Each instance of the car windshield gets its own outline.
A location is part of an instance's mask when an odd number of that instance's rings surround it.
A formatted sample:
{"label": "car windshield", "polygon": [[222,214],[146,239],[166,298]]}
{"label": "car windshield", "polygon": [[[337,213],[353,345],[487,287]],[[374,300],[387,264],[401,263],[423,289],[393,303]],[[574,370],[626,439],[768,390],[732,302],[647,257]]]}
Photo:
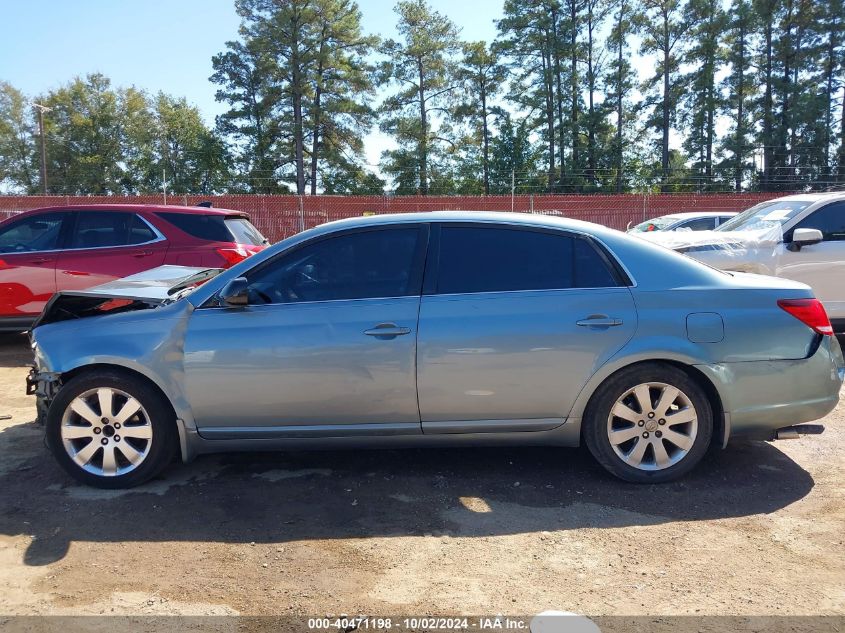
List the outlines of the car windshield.
{"label": "car windshield", "polygon": [[679,218],[672,216],[665,216],[663,217],[654,218],[643,222],[630,229],[631,232],[648,232],[664,230],[669,226],[677,222]]}
{"label": "car windshield", "polygon": [[758,231],[770,229],[780,226],[812,204],[812,200],[772,200],[755,205],[719,226],[715,231]]}

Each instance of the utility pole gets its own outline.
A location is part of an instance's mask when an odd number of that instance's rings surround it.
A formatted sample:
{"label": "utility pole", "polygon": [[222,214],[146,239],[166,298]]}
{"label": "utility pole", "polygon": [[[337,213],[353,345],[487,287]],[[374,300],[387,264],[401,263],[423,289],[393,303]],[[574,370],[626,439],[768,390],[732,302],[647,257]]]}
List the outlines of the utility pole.
{"label": "utility pole", "polygon": [[515,169],[516,168],[512,169],[511,190],[511,212],[514,212],[515,208]]}
{"label": "utility pole", "polygon": [[48,192],[46,157],[46,145],[44,129],[44,121],[43,117],[44,113],[51,111],[51,108],[34,102],[33,106],[38,112],[40,143],[40,156],[41,160],[40,165],[40,175],[42,186],[42,193],[46,196]]}

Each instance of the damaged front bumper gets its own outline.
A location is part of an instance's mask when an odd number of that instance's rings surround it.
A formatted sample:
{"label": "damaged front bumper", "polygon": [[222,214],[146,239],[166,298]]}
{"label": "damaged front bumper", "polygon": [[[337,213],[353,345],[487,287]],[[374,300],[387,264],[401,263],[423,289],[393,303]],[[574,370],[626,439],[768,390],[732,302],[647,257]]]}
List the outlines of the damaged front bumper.
{"label": "damaged front bumper", "polygon": [[36,408],[37,414],[36,421],[40,424],[44,425],[49,407],[61,386],[61,378],[60,374],[53,372],[38,371],[35,367],[31,367],[26,379],[26,395],[35,395],[36,399]]}

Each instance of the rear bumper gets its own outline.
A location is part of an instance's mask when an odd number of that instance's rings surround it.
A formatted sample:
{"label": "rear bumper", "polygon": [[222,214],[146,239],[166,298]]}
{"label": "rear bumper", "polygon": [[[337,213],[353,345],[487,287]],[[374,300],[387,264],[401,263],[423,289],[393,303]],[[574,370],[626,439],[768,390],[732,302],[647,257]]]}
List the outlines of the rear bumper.
{"label": "rear bumper", "polygon": [[770,440],[775,438],[777,429],[813,421],[825,416],[836,407],[845,374],[845,363],[836,337],[824,336],[815,353],[806,359],[738,362],[696,366],[713,382],[719,392],[726,415],[730,422],[730,435]]}

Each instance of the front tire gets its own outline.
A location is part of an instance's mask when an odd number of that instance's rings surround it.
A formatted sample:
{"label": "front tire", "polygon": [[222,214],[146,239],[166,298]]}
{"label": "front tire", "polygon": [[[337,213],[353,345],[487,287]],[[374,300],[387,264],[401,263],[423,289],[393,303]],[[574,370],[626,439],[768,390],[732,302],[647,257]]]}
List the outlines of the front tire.
{"label": "front tire", "polygon": [[142,379],[115,371],[95,370],[75,376],[63,386],[50,406],[47,416],[47,443],[58,462],[67,473],[82,483],[99,488],[116,489],[136,486],[154,477],[172,460],[176,450],[175,417],[169,404],[159,391]]}
{"label": "front tire", "polygon": [[674,366],[657,363],[647,363],[624,369],[613,375],[595,391],[585,412],[583,433],[585,442],[596,460],[612,474],[626,481],[637,483],[661,483],[679,478],[694,468],[707,452],[713,434],[713,412],[705,392],[689,375]]}

